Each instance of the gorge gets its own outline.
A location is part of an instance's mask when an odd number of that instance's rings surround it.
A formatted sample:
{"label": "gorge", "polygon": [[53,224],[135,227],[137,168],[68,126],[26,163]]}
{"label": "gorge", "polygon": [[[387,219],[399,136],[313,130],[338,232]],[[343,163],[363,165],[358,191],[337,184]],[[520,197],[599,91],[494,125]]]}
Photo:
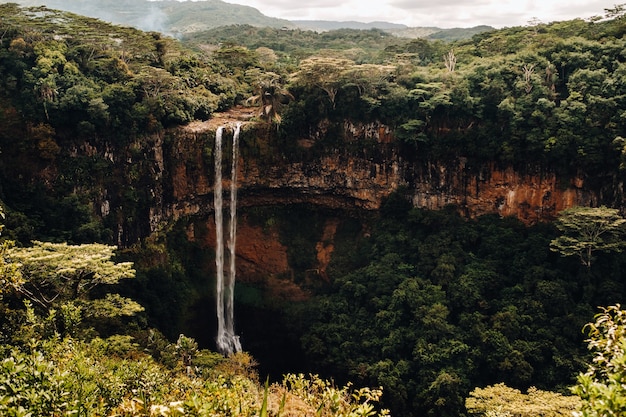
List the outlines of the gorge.
{"label": "gorge", "polygon": [[[152,182],[158,205],[150,206],[146,225],[154,225],[151,233],[158,233],[163,223],[173,223],[186,230],[186,237],[192,244],[216,254],[216,262],[220,251],[217,246],[220,220],[212,219],[213,197],[220,195],[218,173],[211,165],[218,160],[214,153],[208,159],[206,149],[217,149],[216,136],[220,126],[234,126],[242,123],[239,138],[239,164],[230,176],[237,179],[237,241],[235,266],[239,290],[233,293],[240,313],[239,326],[243,331],[243,342],[269,367],[281,360],[259,352],[275,350],[284,362],[287,354],[266,339],[260,347],[255,332],[279,321],[273,316],[262,323],[258,321],[268,312],[267,300],[277,305],[303,302],[311,297],[313,288],[331,285],[336,249],[346,237],[340,237],[347,225],[354,222],[354,242],[362,240],[371,227],[368,217],[376,215],[394,193],[401,193],[412,206],[432,210],[453,210],[470,219],[492,214],[500,218],[514,217],[529,225],[550,221],[564,208],[598,201],[598,195],[582,178],[563,183],[555,173],[531,167],[522,171],[489,163],[476,168],[463,160],[423,163],[412,162],[400,153],[392,130],[385,125],[342,124],[346,150],[320,153],[316,148],[322,141],[314,136],[307,138],[282,140],[267,134],[262,124],[250,123],[252,109],[237,108],[230,112],[218,114],[210,121],[193,123],[154,138],[146,155],[155,155],[153,172],[160,172],[161,179]],[[350,144],[366,147],[367,153],[350,153]],[[286,219],[290,225],[291,238],[285,238]],[[219,274],[215,269],[204,263],[206,270]],[[188,332],[203,341],[191,327]],[[204,346],[212,346],[211,341],[204,340]],[[293,342],[285,342],[293,351]],[[203,320],[192,315],[188,319]]]}
{"label": "gorge", "polygon": [[[623,20],[590,22],[579,21],[501,30],[453,43],[397,39],[379,31],[320,33],[235,27],[200,35],[184,47],[175,40],[43,8],[22,9],[7,3],[0,6],[5,33],[0,41],[0,196],[6,216],[2,237],[26,247],[33,241],[66,242],[69,246],[99,241],[117,247],[115,261],[133,263],[136,277],[115,285],[103,285],[75,301],[72,287],[63,292],[70,305],[51,302],[57,317],[37,312],[43,323],[53,322],[49,334],[78,335],[86,348],[136,364],[125,349],[135,346],[172,370],[218,372],[228,366],[275,381],[285,372],[318,373],[335,381],[384,388],[384,401],[398,416],[460,416],[469,390],[502,382],[519,390],[534,386],[566,392],[587,357],[582,329],[600,306],[624,302],[626,258],[623,252],[594,252],[593,267],[581,266],[579,260],[550,249],[560,231],[553,222],[569,206],[605,206],[625,212],[626,132],[623,121],[626,98]],[[32,331],[23,293],[12,290],[0,299],[0,338],[27,349]],[[109,312],[99,301],[108,299],[122,315],[97,321],[87,305]],[[135,315],[126,315],[124,300],[136,301]],[[440,60],[453,52],[458,61],[453,68]],[[323,51],[308,49],[322,41]]]}

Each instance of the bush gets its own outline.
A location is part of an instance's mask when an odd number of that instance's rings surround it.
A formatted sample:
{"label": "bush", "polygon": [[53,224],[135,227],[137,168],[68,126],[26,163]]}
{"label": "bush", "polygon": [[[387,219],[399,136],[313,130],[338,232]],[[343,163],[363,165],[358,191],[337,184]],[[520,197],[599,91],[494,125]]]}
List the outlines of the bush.
{"label": "bush", "polygon": [[26,354],[16,350],[12,350],[10,356],[4,359],[0,364],[0,414],[7,417],[57,415],[68,413],[73,407],[70,397],[70,388],[67,383],[67,373],[58,369],[53,362],[46,360],[42,353],[36,351],[30,354]]}
{"label": "bush", "polygon": [[626,311],[620,309],[620,304],[606,308],[602,308],[602,312],[597,315],[595,323],[589,323],[586,327],[589,336],[588,347],[595,355],[586,372],[578,376],[576,385],[572,391],[582,399],[582,410],[576,416],[587,417],[620,416],[626,414]]}
{"label": "bush", "polygon": [[580,402],[576,396],[564,396],[558,393],[539,390],[533,387],[528,389],[527,394],[523,394],[519,390],[508,387],[504,384],[497,384],[483,388],[477,388],[472,391],[466,402],[467,411],[472,415],[479,416],[502,417],[533,417],[537,416],[550,417],[571,416],[574,410],[579,410]]}

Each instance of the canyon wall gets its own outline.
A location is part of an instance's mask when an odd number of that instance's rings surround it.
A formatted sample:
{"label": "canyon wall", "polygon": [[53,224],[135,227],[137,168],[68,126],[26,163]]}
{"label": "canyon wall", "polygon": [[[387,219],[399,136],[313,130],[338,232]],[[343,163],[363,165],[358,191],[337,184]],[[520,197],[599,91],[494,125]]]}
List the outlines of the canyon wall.
{"label": "canyon wall", "polygon": [[[516,217],[527,224],[552,220],[561,210],[576,205],[598,204],[598,196],[587,187],[583,178],[561,179],[552,172],[536,167],[527,167],[524,172],[490,163],[471,166],[467,159],[462,157],[449,161],[430,161],[407,157],[394,140],[392,131],[385,126],[344,123],[343,136],[336,146],[327,146],[321,151],[318,146],[323,134],[318,132],[306,138],[293,138],[293,143],[284,143],[258,125],[244,121],[240,143],[240,154],[238,178],[240,215],[237,250],[239,279],[253,283],[262,282],[274,299],[301,299],[307,296],[300,285],[294,285],[293,269],[288,258],[288,248],[282,243],[276,226],[259,225],[249,221],[245,210],[257,207],[287,207],[298,205],[334,211],[319,227],[317,242],[310,242],[317,255],[308,267],[305,275],[321,282],[329,280],[326,270],[332,257],[335,233],[342,216],[350,216],[356,213],[377,211],[390,194],[401,189],[415,207],[437,210],[451,205],[463,215],[470,218],[486,214]],[[219,117],[207,122],[198,122],[167,133],[150,142],[153,149],[143,156],[151,161],[153,180],[150,192],[153,197],[149,210],[149,228],[152,233],[177,220],[188,221],[188,238],[212,249],[215,241],[213,218],[213,152],[215,131],[220,124],[226,126],[225,137],[232,137],[236,119]],[[193,231],[199,224],[205,232],[201,237]],[[223,187],[227,189],[229,179],[225,176]],[[224,170],[231,169],[225,159]]]}
{"label": "canyon wall", "polygon": [[[487,163],[480,166],[470,166],[465,158],[439,162],[433,161],[410,162],[399,152],[389,129],[383,126],[361,125],[346,123],[344,127],[345,138],[350,144],[369,142],[368,151],[351,152],[347,149],[333,149],[316,157],[307,156],[307,150],[315,146],[315,138],[293,139],[304,152],[293,159],[274,155],[271,159],[251,156],[250,148],[265,140],[271,142],[273,137],[242,141],[238,180],[241,207],[299,204],[303,203],[330,208],[376,210],[389,195],[401,187],[411,199],[414,206],[434,210],[453,205],[465,216],[472,217],[488,214],[516,217],[528,224],[551,220],[562,210],[571,206],[597,203],[597,195],[586,187],[583,178],[559,179],[555,173],[533,166],[521,173],[510,167],[500,167]],[[212,160],[206,149],[212,149],[217,120],[181,128],[174,136],[169,150],[156,152],[158,165],[166,172],[162,176],[160,206],[151,207],[151,224],[154,229],[164,220],[176,219],[184,216],[210,213],[212,204]],[[250,125],[244,125],[242,137],[260,134]]]}

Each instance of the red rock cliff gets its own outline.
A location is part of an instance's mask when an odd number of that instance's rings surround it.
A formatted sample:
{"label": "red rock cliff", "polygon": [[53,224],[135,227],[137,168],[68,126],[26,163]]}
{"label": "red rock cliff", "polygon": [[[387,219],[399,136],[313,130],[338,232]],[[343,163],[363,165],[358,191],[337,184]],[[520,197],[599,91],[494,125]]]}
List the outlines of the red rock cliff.
{"label": "red rock cliff", "polygon": [[[472,217],[492,213],[508,216],[515,216],[527,223],[553,219],[558,212],[574,205],[588,204],[596,199],[594,194],[585,188],[584,180],[577,178],[564,182],[551,171],[532,170],[522,174],[510,167],[502,168],[489,164],[469,170],[464,160],[427,163],[415,167],[402,159],[394,146],[392,133],[384,126],[344,124],[347,141],[375,140],[377,149],[355,154],[339,150],[313,159],[283,160],[269,164],[254,158],[240,157],[238,183],[241,206],[249,206],[306,203],[333,208],[352,208],[376,210],[388,195],[402,186],[409,190],[414,206],[435,209],[454,204],[465,216]],[[210,122],[194,124],[180,130],[170,148],[168,184],[163,188],[172,190],[164,199],[163,207],[155,208],[155,215],[161,218],[176,218],[187,215],[212,212],[212,160],[206,156],[206,149],[213,147],[212,138],[218,123],[228,123],[227,119],[218,119]],[[315,139],[305,138],[300,140],[305,149]],[[226,175],[224,187],[228,187]]]}
{"label": "red rock cliff", "polygon": [[[377,210],[389,194],[401,187],[408,191],[414,206],[436,210],[451,204],[468,217],[494,213],[504,216],[515,216],[528,224],[551,219],[560,211],[574,205],[588,204],[594,201],[594,194],[585,188],[584,180],[577,178],[564,182],[551,172],[536,169],[521,173],[510,167],[500,168],[492,164],[470,168],[462,157],[455,161],[410,163],[403,159],[394,143],[392,133],[386,126],[345,123],[345,139],[352,145],[367,143],[367,149],[358,152],[336,149],[314,157],[307,155],[317,139],[313,137],[295,139],[303,151],[301,156],[292,160],[276,156],[276,149],[271,149],[271,138],[253,136],[259,134],[253,125],[244,125],[242,135],[249,137],[241,143],[238,178],[239,207],[270,206],[303,203],[332,209]],[[195,237],[192,228],[189,235],[190,240],[201,240],[203,245],[214,247],[213,200],[213,151],[215,130],[221,125],[227,126],[224,138],[232,138],[234,120],[225,118],[217,118],[209,122],[193,124],[181,129],[166,140],[155,141],[162,148],[154,152],[156,164],[163,172],[158,176],[162,183],[155,199],[159,203],[152,208],[150,225],[154,228],[165,222],[190,216],[200,220],[206,233],[200,238]],[[252,225],[244,215],[239,220],[237,255],[238,277],[263,286],[276,299],[296,300],[306,298],[306,292],[293,282],[286,248],[280,241],[277,231]],[[326,221],[317,243],[313,242],[317,256],[312,270],[317,280],[329,280],[326,269],[332,257],[338,221],[332,218]],[[229,153],[225,151],[224,190],[229,188]],[[268,147],[263,157],[262,148]],[[360,146],[350,146],[353,151]]]}

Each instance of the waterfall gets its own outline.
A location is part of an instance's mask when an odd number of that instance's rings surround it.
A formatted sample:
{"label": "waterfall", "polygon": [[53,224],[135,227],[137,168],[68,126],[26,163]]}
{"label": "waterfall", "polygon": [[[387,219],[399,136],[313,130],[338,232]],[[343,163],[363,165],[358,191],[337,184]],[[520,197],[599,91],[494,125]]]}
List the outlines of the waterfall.
{"label": "waterfall", "polygon": [[215,145],[214,149],[215,167],[214,202],[215,216],[216,242],[215,256],[216,262],[216,304],[218,324],[217,335],[217,348],[224,353],[229,349],[229,342],[225,332],[224,307],[223,299],[224,279],[224,271],[223,262],[224,258],[223,237],[222,188],[222,136],[224,127],[220,126],[216,132]]}
{"label": "waterfall", "polygon": [[235,259],[237,219],[236,215],[237,197],[237,182],[238,140],[242,123],[238,123],[233,134],[230,188],[230,216],[228,229],[229,233],[227,244],[229,265],[228,274],[224,277],[224,249],[223,216],[222,164],[222,139],[224,126],[220,126],[216,131],[215,146],[215,174],[214,199],[216,234],[216,306],[218,322],[218,327],[216,341],[217,349],[225,356],[242,350],[239,338],[234,331],[234,289],[236,274]]}
{"label": "waterfall", "polygon": [[225,318],[226,332],[233,335],[233,339],[235,351],[241,351],[238,337],[234,336],[234,289],[236,273],[235,255],[236,243],[237,219],[236,215],[237,201],[237,185],[238,153],[238,142],[241,126],[238,122],[233,135],[231,171],[230,202],[230,211],[229,234],[228,244],[229,254],[229,262],[228,277],[225,296],[226,317]]}

